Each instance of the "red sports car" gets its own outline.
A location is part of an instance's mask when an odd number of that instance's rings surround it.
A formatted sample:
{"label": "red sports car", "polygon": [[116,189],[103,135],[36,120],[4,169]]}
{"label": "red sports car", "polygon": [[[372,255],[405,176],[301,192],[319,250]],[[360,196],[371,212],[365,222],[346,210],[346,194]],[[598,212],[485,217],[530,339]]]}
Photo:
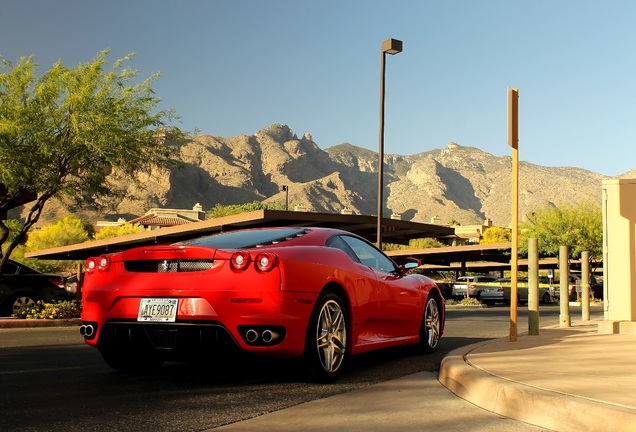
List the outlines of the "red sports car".
{"label": "red sports car", "polygon": [[222,355],[235,347],[244,353],[283,358],[302,358],[315,378],[325,382],[335,379],[343,369],[349,356],[367,351],[404,344],[418,344],[426,353],[436,349],[444,329],[445,307],[443,296],[435,283],[422,275],[408,273],[408,269],[419,266],[419,260],[410,257],[401,267],[363,238],[341,230],[322,228],[286,227],[239,230],[203,237],[170,245],[141,247],[122,252],[87,259],[83,290],[83,305],[81,333],[87,344],[97,347],[107,364],[118,370],[140,370],[161,365],[165,361],[186,361],[200,358],[204,355]]}

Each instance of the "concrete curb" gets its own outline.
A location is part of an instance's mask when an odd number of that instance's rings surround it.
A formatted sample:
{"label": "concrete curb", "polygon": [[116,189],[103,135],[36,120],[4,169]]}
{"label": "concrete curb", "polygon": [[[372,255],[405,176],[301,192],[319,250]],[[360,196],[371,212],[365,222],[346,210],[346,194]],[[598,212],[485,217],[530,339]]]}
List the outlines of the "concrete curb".
{"label": "concrete curb", "polygon": [[483,342],[459,348],[451,352],[442,360],[438,377],[439,382],[457,396],[473,404],[493,413],[534,425],[556,431],[592,431],[607,432],[632,431],[636,420],[636,411],[618,405],[600,402],[559,392],[546,390],[496,376],[474,366],[465,358],[469,353],[479,347],[500,341],[500,340]]}
{"label": "concrete curb", "polygon": [[81,321],[79,318],[61,319],[28,319],[8,318],[0,319],[0,328],[26,328],[49,327],[58,327],[77,326],[81,325]]}

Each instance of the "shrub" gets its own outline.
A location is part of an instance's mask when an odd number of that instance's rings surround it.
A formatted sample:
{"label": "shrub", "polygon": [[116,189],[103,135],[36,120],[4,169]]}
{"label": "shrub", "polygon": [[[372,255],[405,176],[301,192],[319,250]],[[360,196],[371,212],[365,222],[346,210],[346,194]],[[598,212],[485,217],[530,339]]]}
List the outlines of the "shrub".
{"label": "shrub", "polygon": [[463,305],[481,305],[481,303],[478,299],[471,297],[469,298],[465,298],[461,300],[460,304]]}
{"label": "shrub", "polygon": [[81,311],[81,303],[75,300],[47,303],[40,301],[33,305],[24,306],[17,312],[12,315],[16,318],[29,319],[56,319],[79,318]]}
{"label": "shrub", "polygon": [[445,300],[446,305],[474,305],[478,306],[483,304],[477,299],[472,297],[470,298],[463,298],[463,299],[459,301],[454,299],[446,299],[446,302]]}

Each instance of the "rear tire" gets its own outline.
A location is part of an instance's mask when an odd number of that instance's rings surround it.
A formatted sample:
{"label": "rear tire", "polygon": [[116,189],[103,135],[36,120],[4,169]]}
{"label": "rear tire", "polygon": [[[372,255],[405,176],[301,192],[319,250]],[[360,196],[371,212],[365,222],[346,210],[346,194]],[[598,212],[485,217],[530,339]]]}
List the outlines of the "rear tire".
{"label": "rear tire", "polygon": [[349,356],[348,335],[348,314],[343,301],[337,293],[327,292],[320,297],[312,314],[307,331],[305,347],[305,358],[307,369],[313,379],[320,382],[332,382],[339,376],[346,364]]}
{"label": "rear tire", "polygon": [[11,316],[15,313],[19,312],[23,307],[34,306],[39,299],[34,293],[28,292],[21,293],[15,294],[9,297],[5,304],[4,309],[2,312],[2,316]]}
{"label": "rear tire", "polygon": [[549,304],[550,302],[550,297],[549,293],[545,292],[542,298],[542,303],[545,304]]}

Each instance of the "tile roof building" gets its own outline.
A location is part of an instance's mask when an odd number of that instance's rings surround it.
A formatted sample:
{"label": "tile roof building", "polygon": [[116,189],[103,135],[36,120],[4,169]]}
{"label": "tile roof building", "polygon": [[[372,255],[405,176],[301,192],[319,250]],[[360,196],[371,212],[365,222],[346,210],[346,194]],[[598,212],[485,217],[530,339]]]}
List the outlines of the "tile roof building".
{"label": "tile roof building", "polygon": [[97,222],[97,230],[102,227],[109,226],[119,226],[127,223],[140,226],[145,231],[186,224],[205,220],[205,213],[201,205],[197,203],[191,210],[185,209],[177,209],[153,208],[147,211],[144,215],[128,221],[122,218],[115,222]]}

